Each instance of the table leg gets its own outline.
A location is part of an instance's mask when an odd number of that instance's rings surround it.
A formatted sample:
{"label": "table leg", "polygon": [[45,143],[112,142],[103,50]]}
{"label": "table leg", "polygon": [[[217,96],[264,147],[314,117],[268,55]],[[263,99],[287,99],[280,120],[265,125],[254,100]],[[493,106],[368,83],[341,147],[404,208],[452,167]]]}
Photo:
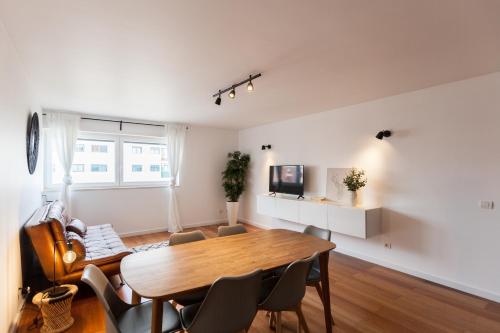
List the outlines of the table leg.
{"label": "table leg", "polygon": [[323,301],[326,330],[327,333],[332,333],[332,321],[330,299],[329,276],[328,271],[329,255],[329,251],[320,254],[319,257],[320,265],[321,283],[323,295]]}
{"label": "table leg", "polygon": [[137,304],[141,303],[141,296],[134,291],[132,291],[131,300],[131,304]]}
{"label": "table leg", "polygon": [[152,309],[151,328],[151,333],[162,333],[163,301],[160,299],[155,299],[157,298],[153,299]]}

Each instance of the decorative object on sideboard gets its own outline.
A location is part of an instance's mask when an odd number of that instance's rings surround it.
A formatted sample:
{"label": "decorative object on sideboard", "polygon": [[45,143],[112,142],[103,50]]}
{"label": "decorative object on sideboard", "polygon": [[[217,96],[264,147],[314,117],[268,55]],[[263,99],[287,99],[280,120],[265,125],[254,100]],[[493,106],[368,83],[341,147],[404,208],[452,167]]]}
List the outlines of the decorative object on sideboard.
{"label": "decorative object on sideboard", "polygon": [[269,144],[267,145],[263,145],[261,146],[261,150],[266,150],[266,149],[270,150],[271,149],[271,145]]}
{"label": "decorative object on sideboard", "polygon": [[245,189],[246,176],[250,160],[250,156],[247,154],[243,154],[239,151],[235,151],[227,154],[229,159],[226,164],[226,168],[222,173],[222,183],[227,200],[226,204],[228,221],[229,225],[234,225],[237,223],[239,204],[238,200]]}
{"label": "decorative object on sideboard", "polygon": [[387,138],[392,136],[392,132],[389,130],[381,130],[383,131],[379,131],[375,137],[380,140],[383,140],[384,136],[385,137]]}
{"label": "decorative object on sideboard", "polygon": [[221,95],[226,92],[229,92],[228,95],[229,98],[234,99],[236,95],[236,93],[235,89],[240,86],[246,83],[247,83],[247,90],[248,92],[252,92],[254,90],[254,86],[252,80],[253,80],[263,75],[260,73],[253,75],[249,75],[249,78],[235,84],[233,84],[227,88],[219,90],[217,93],[213,94],[212,98],[213,97],[216,98],[215,103],[217,105],[221,105]]}
{"label": "decorative object on sideboard", "polygon": [[26,141],[26,148],[28,169],[30,174],[34,173],[36,168],[38,157],[39,144],[40,136],[40,132],[38,114],[35,112],[30,118],[28,122]]}
{"label": "decorative object on sideboard", "polygon": [[358,201],[358,190],[366,185],[367,181],[365,175],[365,171],[361,169],[359,170],[356,168],[351,168],[346,174],[343,180],[344,185],[345,185],[350,193],[351,199],[351,206],[354,207],[358,206],[359,202]]}

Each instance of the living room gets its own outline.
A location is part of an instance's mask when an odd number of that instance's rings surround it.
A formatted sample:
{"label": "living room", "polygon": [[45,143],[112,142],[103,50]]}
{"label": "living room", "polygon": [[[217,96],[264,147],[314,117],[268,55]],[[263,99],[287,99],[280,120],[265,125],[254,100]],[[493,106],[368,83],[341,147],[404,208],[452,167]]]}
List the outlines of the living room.
{"label": "living room", "polygon": [[[1,269],[0,332],[137,332],[141,330],[124,319],[126,313],[147,332],[299,331],[322,332],[500,332],[500,269],[495,255],[500,250],[498,200],[500,156],[497,151],[500,98],[500,4],[496,1],[393,1],[235,2],[90,1],[61,2],[50,0],[32,1],[0,1],[0,137],[2,141],[0,228]],[[294,307],[272,308],[270,300],[294,269],[308,266],[300,288],[288,288],[301,296]],[[261,297],[246,317],[234,302],[253,300],[231,291],[215,298],[217,287],[231,289],[231,281],[246,282],[257,279],[264,281],[253,294]],[[95,283],[104,273],[124,308],[110,315]],[[260,295],[271,281],[276,292]],[[66,314],[49,312],[64,303]]]}

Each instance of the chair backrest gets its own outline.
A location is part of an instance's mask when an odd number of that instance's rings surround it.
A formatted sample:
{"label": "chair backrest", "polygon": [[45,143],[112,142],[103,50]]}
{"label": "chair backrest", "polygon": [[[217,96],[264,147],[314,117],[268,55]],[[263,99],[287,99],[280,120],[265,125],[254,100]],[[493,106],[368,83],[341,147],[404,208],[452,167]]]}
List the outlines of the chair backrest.
{"label": "chair backrest", "polygon": [[117,321],[117,318],[132,306],[122,301],[105,275],[98,267],[92,264],[88,264],[84,269],[81,280],[92,288],[106,311],[107,321],[108,325],[112,325],[115,327],[108,327],[106,332],[119,332]]}
{"label": "chair backrest", "polygon": [[238,225],[230,226],[219,226],[218,229],[217,235],[218,237],[222,237],[239,234],[246,233],[248,233],[247,232],[246,228],[242,225],[240,224],[236,224]]}
{"label": "chair backrest", "polygon": [[285,270],[268,296],[260,305],[263,309],[271,311],[279,311],[294,310],[304,297],[306,288],[306,279],[313,261],[318,257],[318,253],[316,251],[311,257],[293,262]]}
{"label": "chair backrest", "polygon": [[[331,231],[326,229],[319,228],[311,225],[309,225],[304,229],[303,233],[306,234],[317,237],[324,240],[330,241],[331,237]],[[319,273],[320,269],[319,258],[316,258],[313,263],[311,268]]]}
{"label": "chair backrest", "polygon": [[197,230],[195,231],[179,233],[174,233],[170,236],[169,241],[169,245],[171,246],[197,241],[205,240],[206,236],[201,231]]}
{"label": "chair backrest", "polygon": [[262,270],[257,270],[253,272],[245,275],[233,277],[222,277],[216,280],[211,287],[187,331],[190,333],[232,333],[244,330],[250,326],[254,318],[257,311],[258,302],[262,280]]}

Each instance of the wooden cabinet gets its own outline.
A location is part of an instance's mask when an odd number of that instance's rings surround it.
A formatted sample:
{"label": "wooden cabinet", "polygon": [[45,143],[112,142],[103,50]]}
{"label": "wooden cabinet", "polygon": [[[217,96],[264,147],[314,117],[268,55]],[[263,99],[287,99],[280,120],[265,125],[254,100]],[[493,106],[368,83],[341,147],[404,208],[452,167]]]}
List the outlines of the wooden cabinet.
{"label": "wooden cabinet", "polygon": [[381,207],[373,208],[353,207],[338,205],[333,202],[326,201],[298,200],[293,198],[275,197],[267,195],[258,195],[257,200],[257,205],[258,213],[276,218],[294,222],[306,225],[313,225],[322,228],[329,229],[334,232],[351,236],[365,239],[381,232]]}

